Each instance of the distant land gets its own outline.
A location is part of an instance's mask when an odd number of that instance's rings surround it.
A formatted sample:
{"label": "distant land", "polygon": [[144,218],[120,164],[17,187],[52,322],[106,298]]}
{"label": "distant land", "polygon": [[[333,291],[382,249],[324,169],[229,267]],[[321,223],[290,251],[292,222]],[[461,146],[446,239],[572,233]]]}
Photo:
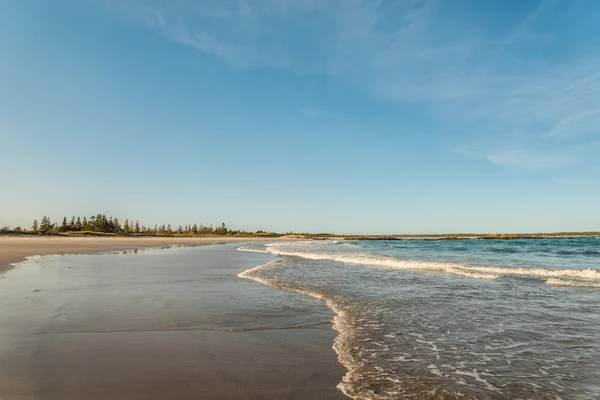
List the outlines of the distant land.
{"label": "distant land", "polygon": [[35,218],[30,228],[25,228],[18,226],[13,228],[6,226],[0,228],[0,235],[55,236],[71,237],[94,236],[147,237],[246,237],[303,239],[322,240],[410,240],[414,239],[435,240],[504,240],[527,239],[551,239],[585,237],[600,237],[600,231],[590,232],[515,233],[480,234],[476,233],[428,234],[361,235],[322,233],[300,233],[292,232],[280,233],[258,230],[253,232],[228,228],[224,223],[217,227],[195,223],[176,226],[169,224],[155,225],[151,227],[141,224],[136,220],[125,219],[122,225],[116,217],[108,217],[104,214],[97,214],[91,216],[63,218],[61,223],[54,222],[48,217],[44,216],[39,222]]}

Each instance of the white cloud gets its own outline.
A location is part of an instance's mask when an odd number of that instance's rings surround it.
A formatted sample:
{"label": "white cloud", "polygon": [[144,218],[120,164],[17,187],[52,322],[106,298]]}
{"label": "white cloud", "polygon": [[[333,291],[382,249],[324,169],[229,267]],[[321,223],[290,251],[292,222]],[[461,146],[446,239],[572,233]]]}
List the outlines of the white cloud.
{"label": "white cloud", "polygon": [[[237,68],[270,68],[293,74],[318,74],[351,84],[377,98],[389,101],[424,103],[447,118],[478,122],[517,137],[527,143],[528,148],[556,147],[548,154],[533,156],[499,146],[497,137],[480,156],[496,164],[505,166],[544,167],[565,165],[571,157],[562,144],[581,138],[592,140],[600,135],[600,55],[596,46],[598,36],[589,35],[580,39],[569,38],[565,33],[579,32],[569,21],[577,20],[579,29],[587,23],[590,30],[595,22],[594,9],[569,2],[568,12],[561,11],[553,1],[540,1],[537,6],[512,19],[507,15],[498,20],[494,14],[468,15],[457,4],[434,0],[386,1],[348,0],[304,0],[292,1],[270,0],[193,0],[163,1],[136,2],[149,26],[174,42],[194,48]],[[465,142],[484,142],[489,130],[474,132]]]}
{"label": "white cloud", "polygon": [[435,0],[387,1],[335,0],[302,0],[290,2],[271,0],[188,1],[146,3],[148,24],[171,40],[213,55],[234,66],[276,68],[293,73],[325,74],[350,82],[386,99],[419,102],[461,101],[476,107],[480,112],[516,122],[544,121],[553,126],[585,114],[596,119],[589,109],[600,101],[600,55],[582,51],[562,60],[551,59],[535,54],[539,49],[561,51],[561,44],[546,30],[537,28],[536,22],[548,16],[555,18],[552,2],[543,1],[513,26],[508,25],[494,34],[486,33],[483,24],[462,15],[447,15],[458,8]]}
{"label": "white cloud", "polygon": [[569,157],[562,154],[539,154],[523,151],[504,151],[496,153],[484,157],[489,161],[494,164],[504,167],[522,167],[538,169],[554,168],[568,164],[573,160]]}

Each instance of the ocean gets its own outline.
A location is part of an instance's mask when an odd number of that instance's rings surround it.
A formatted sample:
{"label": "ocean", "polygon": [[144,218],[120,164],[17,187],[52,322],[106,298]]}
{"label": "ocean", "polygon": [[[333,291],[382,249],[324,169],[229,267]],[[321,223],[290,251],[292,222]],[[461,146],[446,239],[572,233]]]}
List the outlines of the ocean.
{"label": "ocean", "polygon": [[351,397],[361,399],[600,399],[600,240],[596,238],[571,238],[573,239],[492,240],[312,241],[246,245],[237,250],[267,253],[278,257],[274,260],[243,272],[239,276],[273,287],[315,298],[326,304],[335,314],[333,327],[338,333],[333,346],[347,372],[338,388]]}

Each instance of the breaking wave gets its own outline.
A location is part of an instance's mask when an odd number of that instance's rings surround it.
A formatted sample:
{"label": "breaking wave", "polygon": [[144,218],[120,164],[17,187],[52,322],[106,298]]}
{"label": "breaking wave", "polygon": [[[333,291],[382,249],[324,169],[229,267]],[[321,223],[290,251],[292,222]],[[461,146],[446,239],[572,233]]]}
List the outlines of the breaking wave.
{"label": "breaking wave", "polygon": [[[564,256],[559,259],[531,255],[539,252],[520,249],[519,265],[514,264],[515,258],[485,257],[487,243],[474,245],[467,257],[453,256],[449,245],[442,242],[443,253],[427,243],[414,243],[423,256],[434,260],[419,260],[419,254],[406,249],[388,248],[387,243],[360,243],[358,251],[352,242],[315,241],[290,243],[252,244],[238,249],[286,257],[242,272],[238,276],[275,288],[311,297],[324,303],[334,314],[333,327],[338,333],[333,345],[339,361],[348,370],[337,388],[353,399],[386,400],[400,398],[436,399],[489,398],[560,398],[587,399],[597,392],[597,348],[586,345],[598,337],[596,289],[600,289],[600,271],[593,264]],[[445,274],[482,280],[492,280],[504,277],[521,277],[504,285],[486,284],[465,285],[465,280],[439,278],[432,274],[408,274],[401,271],[414,271]],[[532,280],[549,286],[540,285],[534,291],[528,282]],[[596,251],[593,247],[574,252],[579,256],[583,251]],[[469,266],[469,259],[479,264]],[[571,310],[580,310],[574,317]],[[562,290],[549,287],[572,288]],[[563,264],[575,269],[564,269]],[[537,241],[529,247],[539,246]]]}
{"label": "breaking wave", "polygon": [[265,252],[275,255],[301,258],[313,260],[324,260],[352,264],[360,264],[370,266],[407,270],[452,274],[471,278],[492,280],[508,276],[514,276],[540,278],[564,278],[588,281],[600,282],[600,271],[595,269],[576,270],[572,269],[553,270],[540,268],[509,268],[472,266],[460,264],[407,260],[396,258],[363,253],[353,254],[340,254],[298,251],[291,251],[283,249],[276,245],[268,245]]}
{"label": "breaking wave", "polygon": [[572,287],[589,288],[600,288],[600,283],[596,283],[583,281],[573,280],[569,280],[554,278],[549,278],[545,283],[552,286]]}
{"label": "breaking wave", "polygon": [[249,252],[264,253],[268,253],[268,251],[266,250],[255,249],[247,246],[245,246],[237,248],[237,251]]}

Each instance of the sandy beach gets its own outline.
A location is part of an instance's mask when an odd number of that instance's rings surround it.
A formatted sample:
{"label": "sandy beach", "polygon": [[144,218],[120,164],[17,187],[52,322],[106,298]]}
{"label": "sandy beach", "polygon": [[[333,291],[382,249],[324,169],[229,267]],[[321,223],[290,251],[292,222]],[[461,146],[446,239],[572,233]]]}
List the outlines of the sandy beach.
{"label": "sandy beach", "polygon": [[264,239],[260,238],[220,237],[197,238],[167,237],[70,237],[48,236],[28,236],[0,235],[0,273],[10,268],[12,264],[23,261],[26,257],[36,255],[96,253],[121,250],[169,246],[177,245],[190,246],[253,241],[270,241],[283,240],[275,238]]}
{"label": "sandy beach", "polygon": [[[332,312],[316,301],[238,278],[237,273],[273,259],[268,255],[236,252],[237,245],[182,247],[159,250],[153,248],[178,244],[195,245],[245,240],[231,239],[47,238],[4,238],[0,239],[0,264],[6,269],[0,275],[0,394],[1,399],[199,399],[302,399],[306,398],[337,399],[346,398],[336,387],[345,372],[331,346],[336,334],[331,328]],[[109,254],[53,255],[32,258],[8,270],[6,265],[35,254],[81,253],[113,251]],[[145,248],[136,252],[123,250]]]}

